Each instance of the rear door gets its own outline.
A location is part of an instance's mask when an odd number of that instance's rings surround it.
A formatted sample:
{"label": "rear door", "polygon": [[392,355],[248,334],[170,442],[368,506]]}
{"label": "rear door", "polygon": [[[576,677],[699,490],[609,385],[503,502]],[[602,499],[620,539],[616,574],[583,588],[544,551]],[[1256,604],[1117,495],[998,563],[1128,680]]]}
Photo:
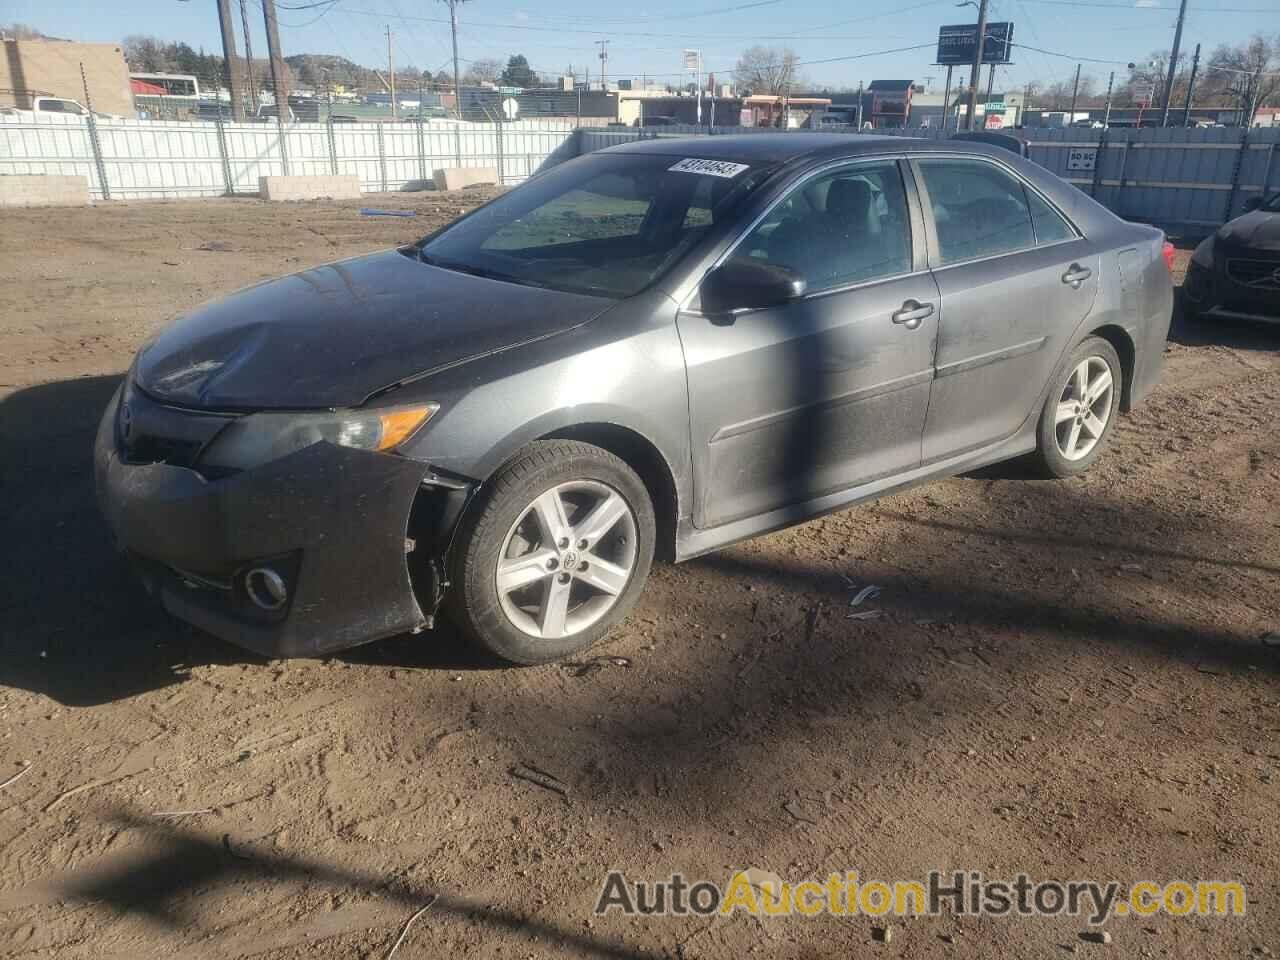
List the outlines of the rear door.
{"label": "rear door", "polygon": [[923,462],[928,463],[1003,440],[1014,434],[1035,406],[1068,338],[1093,307],[1101,264],[1091,245],[1049,201],[1008,167],[992,158],[932,156],[912,160],[927,223],[930,263],[940,291],[941,305],[935,376],[923,440]]}
{"label": "rear door", "polygon": [[937,288],[924,260],[920,211],[898,159],[879,159],[840,164],[810,174],[763,214],[729,254],[783,266],[807,279],[807,295],[781,305],[722,317],[705,316],[697,308],[682,310],[678,323],[687,363],[696,485],[695,525],[706,528],[767,512],[917,466],[932,373],[937,316]]}

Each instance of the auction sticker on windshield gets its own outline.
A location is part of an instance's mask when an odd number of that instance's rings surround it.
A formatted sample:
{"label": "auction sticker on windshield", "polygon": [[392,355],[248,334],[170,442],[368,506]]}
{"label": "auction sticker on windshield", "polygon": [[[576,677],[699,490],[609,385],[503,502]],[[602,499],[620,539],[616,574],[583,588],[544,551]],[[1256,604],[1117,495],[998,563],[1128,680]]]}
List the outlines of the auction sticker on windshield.
{"label": "auction sticker on windshield", "polygon": [[668,168],[669,171],[695,173],[725,178],[733,178],[750,167],[746,164],[718,160],[687,158],[679,161]]}

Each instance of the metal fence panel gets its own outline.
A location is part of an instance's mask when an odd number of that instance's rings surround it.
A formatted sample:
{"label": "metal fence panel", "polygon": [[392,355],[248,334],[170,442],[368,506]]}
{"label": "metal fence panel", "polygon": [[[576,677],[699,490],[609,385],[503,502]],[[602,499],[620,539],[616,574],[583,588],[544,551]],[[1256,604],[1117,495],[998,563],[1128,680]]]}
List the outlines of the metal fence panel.
{"label": "metal fence panel", "polygon": [[[110,198],[124,199],[199,197],[232,194],[256,195],[263,175],[324,175],[334,172],[357,175],[363,191],[422,189],[440,166],[499,167],[502,183],[516,183],[535,173],[551,154],[564,155],[573,144],[576,127],[571,121],[538,119],[499,124],[456,123],[452,121],[396,122],[353,124],[249,122],[98,120],[96,126]],[[87,122],[76,117],[54,122],[43,119],[0,123],[0,174],[78,174],[88,178],[92,196],[99,200],[109,196],[101,181]]]}
{"label": "metal fence panel", "polygon": [[[568,157],[639,139],[749,134],[783,136],[796,131],[763,128],[684,125],[641,128],[578,128],[572,119],[538,119],[486,124],[439,120],[350,124],[300,123],[231,123],[121,120],[96,122],[102,164],[97,165],[88,123],[76,117],[0,123],[0,173],[80,174],[89,178],[92,197],[105,198],[103,174],[111,197],[128,199],[213,196],[227,193],[256,195],[263,174],[355,174],[364,191],[420,189],[440,166],[498,167],[503,183],[514,183]],[[1280,189],[1280,128],[1134,129],[1046,128],[1023,130],[1033,160],[1090,194],[1121,216],[1188,232],[1205,231],[1242,212],[1246,201],[1264,191]],[[940,138],[955,132],[926,128],[874,131],[897,136]],[[860,132],[846,126],[833,131],[857,137]],[[1093,170],[1080,162],[1080,156],[1093,157]]]}

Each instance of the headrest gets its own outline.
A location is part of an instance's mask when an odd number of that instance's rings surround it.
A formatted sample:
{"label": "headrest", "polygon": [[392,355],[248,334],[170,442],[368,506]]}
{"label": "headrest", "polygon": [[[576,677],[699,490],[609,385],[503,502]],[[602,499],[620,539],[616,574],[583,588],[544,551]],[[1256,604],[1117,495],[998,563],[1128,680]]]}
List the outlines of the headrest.
{"label": "headrest", "polygon": [[862,222],[867,217],[872,205],[872,190],[865,180],[858,179],[833,180],[828,190],[826,202],[826,213],[851,221]]}

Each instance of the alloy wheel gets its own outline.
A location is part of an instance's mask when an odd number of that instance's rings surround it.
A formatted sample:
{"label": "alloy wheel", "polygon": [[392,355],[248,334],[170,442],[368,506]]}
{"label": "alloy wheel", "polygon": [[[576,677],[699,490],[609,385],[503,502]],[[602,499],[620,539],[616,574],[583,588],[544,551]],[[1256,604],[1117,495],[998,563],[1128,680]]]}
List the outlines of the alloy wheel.
{"label": "alloy wheel", "polygon": [[1092,451],[1104,434],[1112,410],[1113,378],[1109,364],[1100,356],[1091,356],[1080,362],[1072,372],[1060,396],[1055,417],[1055,431],[1059,452],[1067,461],[1076,461],[1084,458]]}
{"label": "alloy wheel", "polygon": [[554,640],[581,632],[603,617],[617,602],[628,583],[637,559],[636,518],[630,506],[618,491],[599,481],[564,482],[542,493],[520,513],[504,538],[495,573],[497,592],[501,608],[512,625],[527,635]]}

